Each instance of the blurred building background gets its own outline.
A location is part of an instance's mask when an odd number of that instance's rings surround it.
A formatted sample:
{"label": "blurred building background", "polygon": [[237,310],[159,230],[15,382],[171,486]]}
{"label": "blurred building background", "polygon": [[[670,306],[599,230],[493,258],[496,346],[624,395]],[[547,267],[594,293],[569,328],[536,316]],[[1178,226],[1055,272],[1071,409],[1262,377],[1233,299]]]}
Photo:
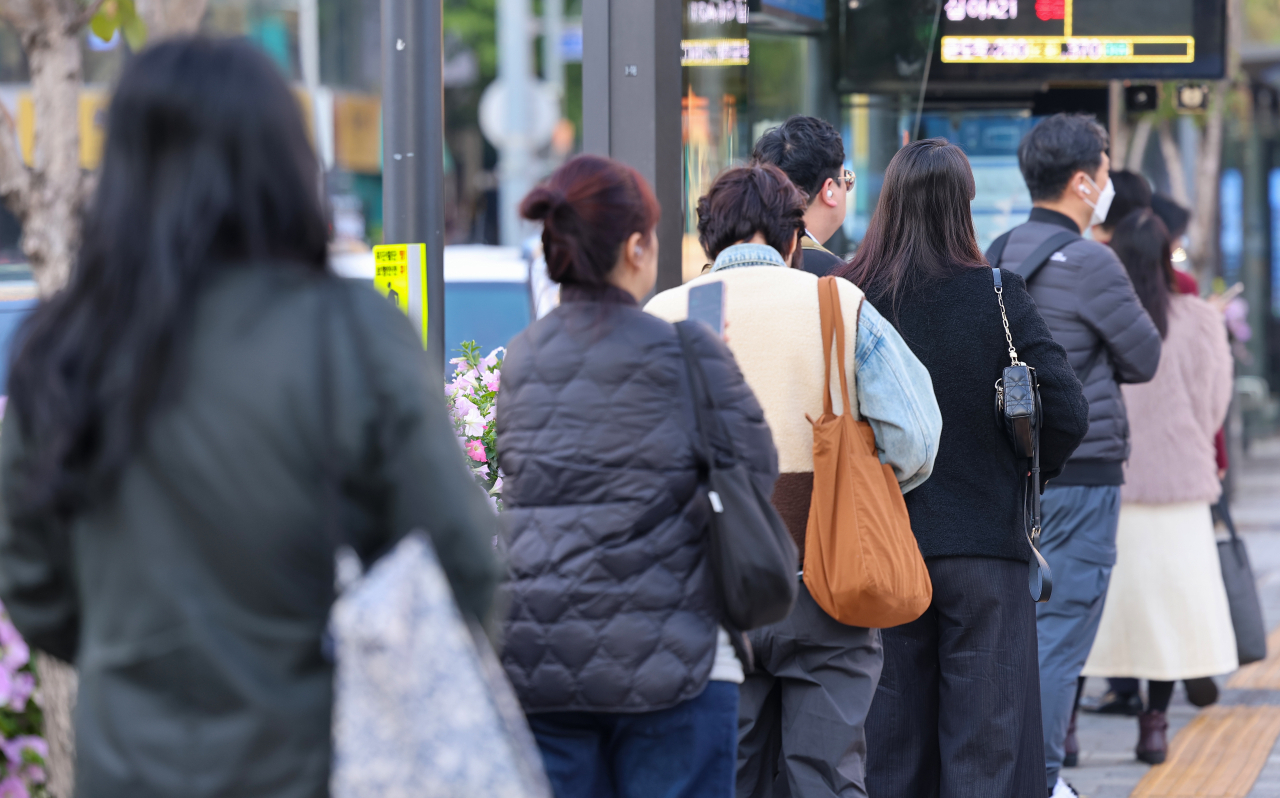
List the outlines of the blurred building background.
{"label": "blurred building background", "polygon": [[[973,164],[978,189],[972,210],[981,244],[1024,219],[1031,205],[1016,164],[1016,144],[1037,120],[1058,111],[1092,112],[1113,131],[1115,165],[1133,168],[1197,213],[1179,265],[1194,270],[1206,291],[1243,281],[1245,294],[1235,309],[1244,432],[1274,427],[1278,415],[1271,386],[1280,385],[1280,6],[1273,0],[966,0],[683,0],[682,98],[684,200],[680,209],[685,238],[681,259],[687,277],[706,261],[696,241],[695,202],[722,168],[746,161],[757,136],[794,113],[825,117],[843,132],[848,164],[858,176],[845,224],[829,248],[852,253],[867,228],[887,163],[905,140],[942,135],[963,145]],[[582,147],[582,0],[444,0],[447,236],[449,245],[524,245],[533,231],[514,223],[511,208],[526,188]],[[258,43],[293,82],[326,169],[326,185],[333,211],[335,253],[361,256],[382,239],[380,0],[211,0],[201,28],[212,34],[245,36]],[[85,35],[86,87],[81,101],[82,165],[96,166],[109,87],[128,53],[126,44]],[[0,101],[29,141],[31,113],[24,59],[12,32],[0,24]],[[1077,37],[1051,58],[973,49],[1003,36],[1035,46],[1056,36]],[[17,222],[0,209],[0,269],[21,269]],[[520,174],[501,170],[504,153]]]}

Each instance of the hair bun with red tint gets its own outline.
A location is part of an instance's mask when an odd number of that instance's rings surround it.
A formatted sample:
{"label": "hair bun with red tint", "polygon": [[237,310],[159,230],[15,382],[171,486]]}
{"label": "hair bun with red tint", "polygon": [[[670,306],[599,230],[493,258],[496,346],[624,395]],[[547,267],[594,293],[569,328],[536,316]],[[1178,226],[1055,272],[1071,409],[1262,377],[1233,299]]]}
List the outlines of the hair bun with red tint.
{"label": "hair bun with red tint", "polygon": [[557,283],[604,286],[617,260],[621,245],[633,233],[649,234],[657,223],[658,207],[651,190],[635,170],[619,162],[596,156],[579,156],[565,163],[542,184],[534,188],[522,201],[520,211],[523,218],[543,224],[542,241],[548,276]]}

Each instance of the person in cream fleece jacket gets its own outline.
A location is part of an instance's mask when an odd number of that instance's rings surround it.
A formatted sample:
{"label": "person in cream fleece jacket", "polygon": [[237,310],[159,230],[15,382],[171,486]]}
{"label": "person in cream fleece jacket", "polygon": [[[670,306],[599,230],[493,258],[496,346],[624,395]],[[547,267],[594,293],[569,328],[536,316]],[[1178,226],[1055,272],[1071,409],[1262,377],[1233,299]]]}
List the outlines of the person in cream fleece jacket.
{"label": "person in cream fleece jacket", "polygon": [[[722,281],[730,347],[745,378],[759,400],[778,452],[781,473],[772,499],[802,553],[813,482],[812,427],[805,415],[817,418],[823,411],[824,377],[817,276],[788,266],[803,224],[804,197],[775,166],[755,165],[725,171],[698,204],[701,245],[715,260],[709,273],[651,299],[645,310],[673,323],[687,317],[688,289],[707,282]],[[775,780],[793,796],[865,796],[865,720],[884,663],[879,630],[842,625],[820,609],[801,584],[797,605],[786,621],[749,633],[757,667],[741,686],[738,797],[773,795]],[[845,369],[859,413],[871,423],[882,461],[892,466],[904,493],[926,481],[932,469],[941,432],[941,417],[927,370],[853,283],[837,279],[842,312],[856,340],[846,347]]]}

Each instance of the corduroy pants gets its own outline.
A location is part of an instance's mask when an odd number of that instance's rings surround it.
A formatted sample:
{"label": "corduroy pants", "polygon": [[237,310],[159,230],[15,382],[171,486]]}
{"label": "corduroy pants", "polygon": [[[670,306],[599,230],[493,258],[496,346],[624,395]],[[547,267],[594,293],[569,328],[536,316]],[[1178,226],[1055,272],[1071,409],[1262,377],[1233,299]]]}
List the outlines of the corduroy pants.
{"label": "corduroy pants", "polygon": [[867,791],[872,796],[908,796],[918,798],[1042,798],[1046,795],[1034,602],[1028,593],[1028,564],[991,558],[956,557],[931,559],[927,562],[934,589],[931,607],[913,623],[881,631],[886,662],[867,722]]}

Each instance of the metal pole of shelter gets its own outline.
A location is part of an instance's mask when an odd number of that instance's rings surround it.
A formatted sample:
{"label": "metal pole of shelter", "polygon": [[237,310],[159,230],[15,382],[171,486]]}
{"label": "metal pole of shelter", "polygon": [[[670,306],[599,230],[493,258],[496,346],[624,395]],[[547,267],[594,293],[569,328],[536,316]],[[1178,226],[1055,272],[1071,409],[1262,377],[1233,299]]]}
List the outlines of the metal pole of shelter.
{"label": "metal pole of shelter", "polygon": [[679,0],[591,0],[583,3],[583,132],[585,152],[616,158],[634,167],[650,183],[663,212],[656,232],[659,240],[658,291],[677,286],[682,283],[683,181],[681,101],[682,85],[681,47],[683,3]]}
{"label": "metal pole of shelter", "polygon": [[443,269],[444,226],[444,170],[443,45],[442,0],[382,0],[382,91],[384,243],[391,244],[426,244],[427,328],[427,351],[431,362],[442,374],[448,355],[444,338],[444,292]]}

